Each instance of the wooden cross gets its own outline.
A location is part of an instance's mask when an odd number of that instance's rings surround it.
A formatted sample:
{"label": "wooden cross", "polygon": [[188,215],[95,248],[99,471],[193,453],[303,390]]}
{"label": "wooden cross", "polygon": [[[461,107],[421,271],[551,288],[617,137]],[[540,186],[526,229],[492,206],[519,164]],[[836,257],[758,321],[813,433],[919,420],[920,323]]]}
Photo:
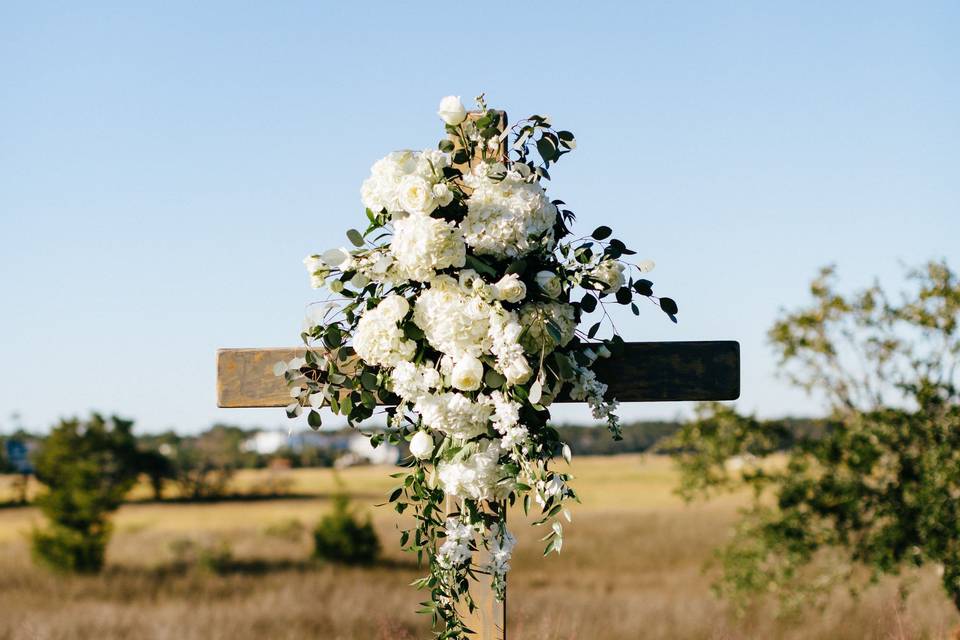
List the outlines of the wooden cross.
{"label": "wooden cross", "polygon": [[[700,341],[696,342],[628,342],[620,356],[597,360],[592,367],[599,380],[609,385],[608,396],[623,402],[736,400],[740,393],[740,368],[739,343],[732,341]],[[226,408],[258,408],[287,406],[291,400],[284,378],[275,376],[273,369],[277,362],[304,356],[304,348],[272,348],[268,349],[222,349],[217,352],[217,388],[218,406]],[[475,631],[477,640],[506,640],[506,603],[496,603],[487,584],[471,590],[479,607],[465,618],[466,625]],[[506,118],[504,113],[501,117],[501,128],[506,126]],[[570,402],[561,396],[556,402]]]}

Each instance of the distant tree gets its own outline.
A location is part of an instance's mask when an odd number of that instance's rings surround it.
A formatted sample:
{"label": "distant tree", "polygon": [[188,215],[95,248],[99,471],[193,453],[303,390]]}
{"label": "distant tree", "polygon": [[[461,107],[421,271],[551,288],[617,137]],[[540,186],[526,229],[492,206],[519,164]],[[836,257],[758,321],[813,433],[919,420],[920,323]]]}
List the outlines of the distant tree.
{"label": "distant tree", "polygon": [[165,482],[176,478],[175,470],[172,460],[158,449],[145,449],[138,452],[137,467],[141,474],[145,475],[151,487],[154,500],[162,500]]}
{"label": "distant tree", "polygon": [[768,334],[790,382],[827,399],[831,410],[827,428],[794,446],[783,465],[762,464],[755,459],[775,450],[779,434],[765,430],[759,422],[718,405],[705,406],[676,438],[684,480],[682,490],[687,497],[745,485],[753,488],[755,499],[731,542],[718,553],[724,572],[718,588],[741,603],[757,592],[780,594],[783,604],[803,604],[827,593],[830,586],[843,582],[856,588],[907,566],[933,564],[942,569],[942,587],[960,610],[960,393],[957,388],[960,359],[960,282],[944,262],[936,262],[909,273],[910,289],[895,299],[878,284],[849,297],[836,292],[834,270],[825,268],[811,286],[813,304],[779,319]]}
{"label": "distant tree", "polygon": [[94,413],[89,420],[70,419],[61,421],[51,432],[35,458],[36,476],[48,489],[37,501],[48,522],[45,528],[33,530],[32,551],[37,560],[57,570],[91,573],[99,571],[103,566],[106,548],[111,532],[110,513],[116,510],[136,481],[139,452],[132,431],[133,422],[114,417],[107,419]]}
{"label": "distant tree", "polygon": [[236,427],[215,424],[210,430],[195,437],[181,439],[176,446],[172,461],[176,481],[185,497],[193,499],[207,499],[221,497],[226,494],[232,479],[238,469],[253,465],[256,458],[255,454],[244,452],[242,445],[249,436],[248,432]]}

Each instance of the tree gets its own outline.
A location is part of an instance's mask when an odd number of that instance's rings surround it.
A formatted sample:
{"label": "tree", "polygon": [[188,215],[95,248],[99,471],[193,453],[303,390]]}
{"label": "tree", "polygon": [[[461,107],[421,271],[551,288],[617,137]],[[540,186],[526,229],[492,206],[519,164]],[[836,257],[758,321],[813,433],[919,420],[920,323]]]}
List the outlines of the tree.
{"label": "tree", "polygon": [[[682,491],[687,497],[745,485],[753,488],[755,498],[730,543],[718,552],[724,574],[717,587],[742,604],[750,593],[778,592],[784,604],[802,604],[828,593],[829,586],[843,582],[856,588],[909,566],[936,565],[942,568],[942,587],[960,610],[960,416],[957,367],[960,362],[960,281],[944,262],[934,262],[908,273],[909,289],[894,298],[878,283],[851,296],[836,292],[834,269],[825,268],[811,286],[813,301],[807,308],[783,315],[768,332],[788,381],[826,399],[830,408],[827,429],[815,438],[801,439],[790,452],[784,465],[749,463],[773,451],[779,434],[764,430],[756,420],[719,405],[701,406],[696,420],[685,426],[675,442],[684,479]],[[737,456],[742,468],[733,470],[728,460]]]}
{"label": "tree", "polygon": [[236,427],[218,424],[199,436],[181,439],[175,448],[175,453],[172,460],[176,481],[180,488],[182,495],[191,499],[206,499],[222,497],[226,493],[230,483],[238,468],[249,466],[246,461],[254,459],[256,454],[246,453],[242,450],[242,444],[249,435],[244,431]]}
{"label": "tree", "polygon": [[135,482],[138,474],[137,464],[139,454],[132,431],[133,422],[114,417],[107,419],[94,413],[89,420],[68,419],[60,422],[45,441],[35,460],[37,478],[49,489],[36,501],[49,522],[46,528],[33,530],[32,549],[37,560],[57,570],[95,573],[102,568],[111,531],[109,514],[117,509]]}

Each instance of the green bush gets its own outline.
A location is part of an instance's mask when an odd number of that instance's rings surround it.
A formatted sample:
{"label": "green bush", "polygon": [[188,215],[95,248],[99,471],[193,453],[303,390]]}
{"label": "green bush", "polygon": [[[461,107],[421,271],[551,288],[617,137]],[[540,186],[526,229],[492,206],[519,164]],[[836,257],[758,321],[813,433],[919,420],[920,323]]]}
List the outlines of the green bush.
{"label": "green bush", "polygon": [[104,564],[105,552],[111,532],[109,514],[117,509],[137,479],[138,450],[131,431],[133,423],[116,418],[106,419],[95,413],[88,421],[64,420],[53,429],[36,458],[36,476],[48,489],[37,501],[49,524],[46,529],[35,529],[32,534],[32,553],[36,560],[57,570],[90,573],[98,572]]}
{"label": "green bush", "polygon": [[377,535],[369,518],[362,522],[350,509],[349,497],[344,493],[339,493],[334,498],[333,512],[321,518],[314,531],[314,539],[315,543],[314,556],[332,562],[351,565],[367,565],[375,562],[380,550],[380,545]]}
{"label": "green bush", "polygon": [[32,534],[32,552],[35,560],[59,571],[82,573],[96,573],[101,569],[104,563],[106,547],[110,536],[110,527],[102,527],[96,530],[80,531],[55,524],[52,524],[45,529],[34,530]]}

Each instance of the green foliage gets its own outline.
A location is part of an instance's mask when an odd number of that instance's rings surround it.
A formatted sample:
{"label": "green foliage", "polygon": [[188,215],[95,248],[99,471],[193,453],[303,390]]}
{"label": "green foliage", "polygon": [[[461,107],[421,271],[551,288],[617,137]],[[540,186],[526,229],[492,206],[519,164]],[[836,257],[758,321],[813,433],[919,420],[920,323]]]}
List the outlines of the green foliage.
{"label": "green foliage", "polygon": [[115,418],[105,419],[96,413],[87,421],[72,419],[63,421],[51,432],[35,460],[37,478],[49,488],[37,501],[43,513],[50,522],[48,528],[35,530],[32,535],[32,548],[35,559],[59,570],[97,573],[103,566],[106,546],[110,535],[109,513],[117,509],[136,480],[139,452],[131,431],[133,422]]}
{"label": "green foliage", "polygon": [[678,456],[687,496],[746,485],[754,488],[755,500],[730,543],[718,553],[725,574],[717,588],[742,603],[756,592],[776,593],[789,608],[823,597],[840,579],[858,589],[861,577],[869,583],[884,574],[895,574],[905,566],[937,565],[943,568],[942,587],[960,609],[960,405],[957,376],[960,362],[960,283],[945,263],[933,263],[908,275],[913,288],[894,301],[878,284],[849,297],[835,291],[832,269],[825,269],[811,287],[814,302],[809,308],[784,315],[769,332],[788,379],[828,400],[832,409],[828,427],[820,437],[803,440],[790,452],[786,464],[731,469],[730,458],[770,453],[779,434],[765,432],[755,419],[737,415],[731,408],[705,406],[677,438],[685,451]]}
{"label": "green foliage", "polygon": [[343,491],[334,496],[332,512],[324,516],[319,522],[313,532],[315,545],[314,556],[331,562],[350,565],[369,565],[375,561],[380,551],[380,543],[370,518],[361,521],[351,509],[348,495]]}
{"label": "green foliage", "polygon": [[255,458],[253,454],[243,452],[242,445],[248,436],[247,432],[239,428],[225,425],[214,425],[211,429],[196,437],[179,439],[172,460],[174,477],[183,495],[192,499],[210,499],[222,497],[227,493],[231,481],[237,470],[244,466],[253,466],[250,459]]}

